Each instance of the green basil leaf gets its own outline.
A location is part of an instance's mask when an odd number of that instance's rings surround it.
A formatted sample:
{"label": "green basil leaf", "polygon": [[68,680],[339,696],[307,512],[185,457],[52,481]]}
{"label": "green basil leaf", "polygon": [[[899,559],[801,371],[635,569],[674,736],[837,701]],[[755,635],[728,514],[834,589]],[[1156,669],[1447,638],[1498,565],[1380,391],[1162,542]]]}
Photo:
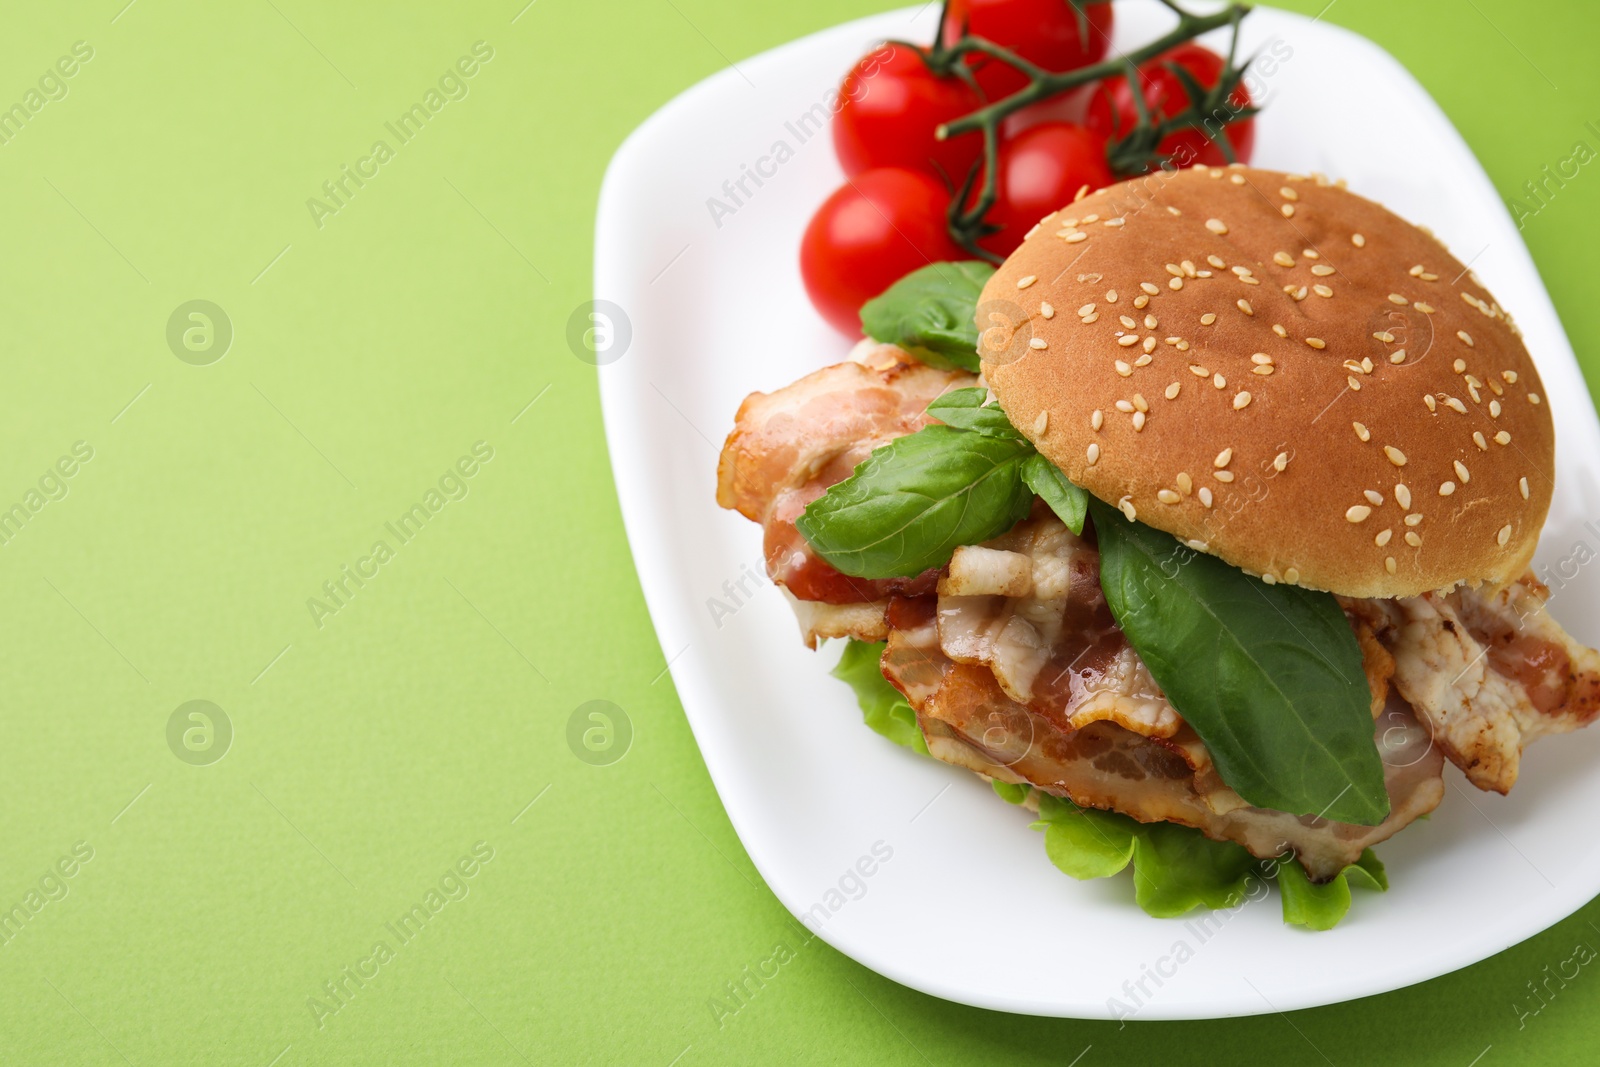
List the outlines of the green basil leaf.
{"label": "green basil leaf", "polygon": [[978,372],[976,306],[985,283],[994,272],[992,265],[979,261],[935,263],[906,275],[882,294],[863,305],[860,315],[865,335],[881,342],[897,344],[933,366]]}
{"label": "green basil leaf", "polygon": [[983,388],[974,387],[948,391],[928,405],[927,412],[949,426],[994,437],[1021,439],[1022,435],[1017,431],[999,405],[984,406],[989,391]]}
{"label": "green basil leaf", "polygon": [[928,749],[914,711],[901,693],[883,676],[880,665],[886,645],[882,642],[871,643],[850,639],[832,673],[834,677],[848,684],[854,691],[866,725],[877,733],[895,743],[927,756]]}
{"label": "green basil leaf", "polygon": [[1346,867],[1328,883],[1318,885],[1311,882],[1300,864],[1291,857],[1278,865],[1278,881],[1281,895],[1284,922],[1320,931],[1330,929],[1344,917],[1351,905],[1351,889],[1356,886],[1386,892],[1388,884],[1383,866],[1369,847],[1356,863]]}
{"label": "green basil leaf", "polygon": [[1007,531],[1028,514],[1033,495],[1022,480],[1021,465],[1033,449],[1026,441],[997,438],[932,424],[877,449],[846,479],[807,506],[795,525],[819,556],[844,574],[864,578],[908,577],[947,563],[956,546],[980,543]]}
{"label": "green basil leaf", "polygon": [[1088,506],[1088,495],[1083,489],[1068,481],[1058,467],[1042,455],[1036,453],[1024,461],[1022,471],[1024,482],[1047,503],[1064,524],[1075,534],[1082,534]]}
{"label": "green basil leaf", "polygon": [[1362,825],[1380,824],[1390,810],[1382,763],[1375,745],[1368,686],[1355,636],[1333,596],[1282,584],[1270,586],[1209,555],[1186,549],[1168,534],[1129,520],[1113,506],[1090,500],[1101,556],[1101,584],[1115,619],[1173,705],[1205,743],[1223,780],[1252,805]]}

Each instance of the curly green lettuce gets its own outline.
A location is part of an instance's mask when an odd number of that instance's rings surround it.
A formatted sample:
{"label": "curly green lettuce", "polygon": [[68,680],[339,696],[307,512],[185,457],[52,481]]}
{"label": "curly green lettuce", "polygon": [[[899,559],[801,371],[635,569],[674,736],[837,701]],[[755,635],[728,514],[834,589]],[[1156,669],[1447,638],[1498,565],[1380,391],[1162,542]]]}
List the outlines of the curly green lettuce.
{"label": "curly green lettuce", "polygon": [[[1197,908],[1228,909],[1242,905],[1250,895],[1252,879],[1278,881],[1285,923],[1317,930],[1331,929],[1349,912],[1353,887],[1384,891],[1388,886],[1385,869],[1370,848],[1326,884],[1313,884],[1293,856],[1261,861],[1237,844],[1213,841],[1198,830],[1173,823],[1142,823],[1122,814],[1084,807],[1021,783],[991,782],[995,793],[1012,805],[1024,805],[1031,795],[1036,796],[1040,815],[1031,828],[1043,831],[1046,855],[1060,871],[1078,880],[1112,877],[1132,866],[1136,902],[1147,914],[1162,918],[1179,917]],[[904,697],[882,674],[880,663],[886,645],[850,639],[832,673],[853,688],[867,726],[890,741],[927,756],[928,750],[914,711]]]}

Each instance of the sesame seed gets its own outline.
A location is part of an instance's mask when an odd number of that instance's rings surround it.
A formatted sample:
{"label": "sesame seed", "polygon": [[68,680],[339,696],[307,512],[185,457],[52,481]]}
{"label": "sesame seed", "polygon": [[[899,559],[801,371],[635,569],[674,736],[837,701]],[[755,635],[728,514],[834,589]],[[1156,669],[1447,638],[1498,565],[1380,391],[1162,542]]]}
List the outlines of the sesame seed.
{"label": "sesame seed", "polygon": [[1129,329],[1133,329],[1137,328],[1137,320],[1127,315],[1120,316],[1119,320],[1123,326]]}
{"label": "sesame seed", "polygon": [[1212,313],[1206,313],[1200,317],[1201,324],[1207,326],[1214,324],[1217,318],[1216,314]]}
{"label": "sesame seed", "polygon": [[1407,459],[1404,453],[1400,450],[1391,445],[1384,445],[1383,449],[1387,457],[1394,466],[1399,467],[1406,465]]}
{"label": "sesame seed", "polygon": [[1235,476],[1231,471],[1223,470],[1219,470],[1214,473],[1214,477],[1220,482],[1227,483],[1233,483]]}
{"label": "sesame seed", "polygon": [[1515,384],[1518,379],[1518,375],[1516,371],[1512,370],[1506,370],[1502,372],[1502,379],[1508,384]]}
{"label": "sesame seed", "polygon": [[1030,340],[1029,344],[1031,349],[1038,350],[1045,350],[1048,346],[1048,342],[1042,338],[1035,337]]}
{"label": "sesame seed", "polygon": [[1084,324],[1092,324],[1098,320],[1099,316],[1099,312],[1094,312],[1082,318],[1081,322]]}
{"label": "sesame seed", "polygon": [[1507,544],[1512,532],[1512,525],[1508,524],[1501,528],[1497,535],[1497,541],[1498,545],[1503,546]]}
{"label": "sesame seed", "polygon": [[1188,369],[1197,376],[1202,378],[1209,377],[1211,372],[1205,366],[1191,364]]}
{"label": "sesame seed", "polygon": [[1409,488],[1403,483],[1397,483],[1394,490],[1395,500],[1403,510],[1410,510],[1412,499]]}
{"label": "sesame seed", "polygon": [[1293,205],[1289,204],[1284,204],[1280,210],[1282,215],[1287,218],[1292,218],[1295,214],[1295,209]]}
{"label": "sesame seed", "polygon": [[1437,401],[1433,394],[1425,394],[1423,398],[1425,404],[1428,408],[1430,412],[1436,413],[1437,405]]}
{"label": "sesame seed", "polygon": [[1036,275],[1027,275],[1017,281],[1016,286],[1019,290],[1028,288],[1037,281]]}
{"label": "sesame seed", "polygon": [[1104,416],[1102,410],[1096,409],[1091,413],[1090,422],[1092,430],[1098,431],[1102,428]]}
{"label": "sesame seed", "polygon": [[1292,267],[1296,264],[1292,256],[1285,252],[1280,251],[1274,254],[1274,262],[1283,267]]}
{"label": "sesame seed", "polygon": [[1380,506],[1384,503],[1384,499],[1381,493],[1368,489],[1363,494],[1370,503],[1375,506]]}
{"label": "sesame seed", "polygon": [[1353,375],[1347,376],[1347,384],[1351,391],[1358,391],[1362,388],[1360,380]]}
{"label": "sesame seed", "polygon": [[1047,432],[1049,411],[1047,410],[1042,410],[1033,425],[1033,429],[1036,435],[1042,436]]}
{"label": "sesame seed", "polygon": [[1229,269],[1232,273],[1242,278],[1253,273],[1251,267],[1240,265],[1236,265]]}
{"label": "sesame seed", "polygon": [[1300,575],[1296,567],[1288,567],[1284,573],[1284,580],[1292,584],[1298,584]]}
{"label": "sesame seed", "polygon": [[1170,489],[1164,488],[1158,491],[1157,496],[1158,500],[1166,504],[1171,505],[1179,503],[1181,499],[1178,493]]}
{"label": "sesame seed", "polygon": [[1275,372],[1275,366],[1270,364],[1253,367],[1253,373],[1260,376],[1268,376]]}
{"label": "sesame seed", "polygon": [[1336,273],[1335,267],[1324,264],[1316,264],[1310,269],[1314,275],[1325,277]]}
{"label": "sesame seed", "polygon": [[1077,313],[1080,317],[1086,316],[1095,312],[1097,304],[1089,303],[1082,306]]}
{"label": "sesame seed", "polygon": [[1142,394],[1136,392],[1132,399],[1134,406],[1138,412],[1149,412],[1149,407],[1148,402],[1143,398]]}
{"label": "sesame seed", "polygon": [[1470,347],[1475,347],[1472,337],[1465,331],[1457,331],[1457,337]]}
{"label": "sesame seed", "polygon": [[1150,282],[1141,282],[1141,289],[1146,293],[1152,296],[1159,295],[1160,291],[1159,287]]}
{"label": "sesame seed", "polygon": [[1079,243],[1088,239],[1088,234],[1082,231],[1078,231],[1068,235],[1064,240],[1068,243]]}
{"label": "sesame seed", "polygon": [[1345,514],[1346,519],[1352,523],[1360,523],[1366,520],[1372,514],[1372,509],[1365,505],[1356,505],[1349,508]]}
{"label": "sesame seed", "polygon": [[1447,497],[1453,494],[1457,488],[1455,482],[1447,480],[1440,485],[1438,492],[1440,496]]}
{"label": "sesame seed", "polygon": [[1142,343],[1144,350],[1147,354],[1153,352],[1158,343],[1157,338],[1152,335],[1144,338]]}
{"label": "sesame seed", "polygon": [[1137,334],[1127,333],[1118,338],[1117,342],[1120,347],[1131,347],[1139,343],[1140,338]]}
{"label": "sesame seed", "polygon": [[1108,303],[1116,303],[1118,299],[1118,293],[1116,289],[1107,290],[1106,299]]}
{"label": "sesame seed", "polygon": [[1185,259],[1181,265],[1186,276],[1192,278],[1197,276],[1195,264],[1190,260]]}
{"label": "sesame seed", "polygon": [[1422,543],[1421,536],[1413,530],[1408,530],[1404,538],[1407,544],[1413,547],[1420,547]]}
{"label": "sesame seed", "polygon": [[[1269,572],[1260,576],[1263,583],[1269,586],[1276,585],[1278,580],[1276,576]],[[1287,206],[1284,210],[1288,210]]]}
{"label": "sesame seed", "polygon": [[1489,404],[1489,411],[1492,417],[1498,418],[1502,409],[1499,400],[1491,400]]}
{"label": "sesame seed", "polygon": [[1082,220],[1082,224],[1091,224],[1100,221],[1100,217],[1097,213],[1093,213],[1084,216]]}
{"label": "sesame seed", "polygon": [[1137,517],[1137,512],[1130,496],[1124,496],[1118,503],[1118,507],[1122,510],[1126,518],[1130,521],[1136,521]]}
{"label": "sesame seed", "polygon": [[1239,185],[1245,184],[1245,179],[1242,175],[1234,174],[1229,179],[1232,184]]}
{"label": "sesame seed", "polygon": [[1259,352],[1251,355],[1251,362],[1261,365],[1269,365],[1273,363],[1272,357],[1264,353]]}
{"label": "sesame seed", "polygon": [[1364,373],[1369,375],[1374,372],[1374,365],[1370,357],[1363,357],[1361,364]]}
{"label": "sesame seed", "polygon": [[1460,414],[1466,414],[1467,410],[1465,405],[1459,398],[1449,397],[1445,401],[1445,405]]}
{"label": "sesame seed", "polygon": [[1463,359],[1458,358],[1453,361],[1453,369],[1457,374],[1465,373],[1467,365]]}
{"label": "sesame seed", "polygon": [[1142,293],[1134,299],[1133,306],[1137,309],[1144,309],[1148,304],[1150,299],[1149,295]]}
{"label": "sesame seed", "polygon": [[[1147,350],[1146,354],[1142,355],[1133,362],[1136,368],[1145,366],[1152,362],[1152,357]],[[1150,339],[1147,339],[1147,348],[1154,347],[1148,344]]]}
{"label": "sesame seed", "polygon": [[1252,398],[1249,391],[1241,391],[1235,395],[1232,404],[1234,410],[1242,410],[1250,404]]}
{"label": "sesame seed", "polygon": [[1241,299],[1236,302],[1237,307],[1248,316],[1253,316],[1253,309],[1249,302],[1243,299]]}
{"label": "sesame seed", "polygon": [[1419,513],[1413,513],[1405,517],[1404,521],[1406,526],[1410,527],[1414,527],[1420,524],[1425,517]]}
{"label": "sesame seed", "polygon": [[1332,289],[1326,285],[1318,284],[1312,287],[1312,291],[1321,298],[1331,298],[1334,294]]}
{"label": "sesame seed", "polygon": [[1422,302],[1418,302],[1414,306],[1421,313],[1430,315],[1435,313],[1435,308],[1430,304]]}
{"label": "sesame seed", "polygon": [[1191,494],[1193,490],[1193,484],[1192,479],[1187,472],[1179,472],[1175,480],[1179,490],[1185,495]]}
{"label": "sesame seed", "polygon": [[1146,411],[1137,411],[1133,414],[1132,421],[1133,427],[1136,433],[1143,430],[1147,417]]}
{"label": "sesame seed", "polygon": [[1184,277],[1184,271],[1178,264],[1168,263],[1164,266],[1167,272],[1175,277]]}
{"label": "sesame seed", "polygon": [[1092,466],[1096,464],[1100,455],[1100,447],[1098,443],[1091,442],[1087,448],[1086,457],[1088,465]]}
{"label": "sesame seed", "polygon": [[1389,543],[1393,535],[1393,530],[1390,528],[1386,528],[1374,537],[1374,544],[1378,547],[1384,547]]}
{"label": "sesame seed", "polygon": [[1511,442],[1511,436],[1509,432],[1502,430],[1497,433],[1494,439],[1498,444],[1507,445]]}
{"label": "sesame seed", "polygon": [[1145,328],[1154,329],[1159,325],[1158,320],[1153,314],[1147,314],[1145,317],[1144,322]]}
{"label": "sesame seed", "polygon": [[1275,470],[1281,473],[1286,469],[1289,461],[1289,457],[1287,452],[1281,452],[1273,459],[1273,466]]}
{"label": "sesame seed", "polygon": [[1417,264],[1410,269],[1409,274],[1414,277],[1419,277],[1423,274],[1425,269],[1423,265]]}
{"label": "sesame seed", "polygon": [[1102,224],[1105,226],[1115,228],[1125,225],[1127,219],[1120,217],[1108,219]]}
{"label": "sesame seed", "polygon": [[1541,403],[1541,400],[1538,394],[1530,392],[1528,395],[1528,401],[1532,404],[1537,405]]}
{"label": "sesame seed", "polygon": [[1169,280],[1169,288],[1175,291],[1183,289],[1184,283],[1183,277],[1176,277]]}
{"label": "sesame seed", "polygon": [[1387,331],[1379,331],[1371,335],[1376,339],[1385,343],[1392,343],[1396,339],[1393,334]]}
{"label": "sesame seed", "polygon": [[1362,442],[1366,442],[1370,440],[1370,433],[1365,425],[1359,422],[1353,422],[1352,425],[1355,433]]}
{"label": "sesame seed", "polygon": [[1524,500],[1530,499],[1530,488],[1526,476],[1519,478],[1519,490]]}
{"label": "sesame seed", "polygon": [[1040,315],[1047,320],[1052,319],[1055,313],[1052,305],[1047,302],[1042,302],[1040,306]]}
{"label": "sesame seed", "polygon": [[1181,386],[1179,382],[1173,381],[1166,389],[1164,394],[1167,400],[1172,400],[1177,398],[1181,390]]}
{"label": "sesame seed", "polygon": [[1488,447],[1487,442],[1481,431],[1474,431],[1473,436],[1474,442],[1480,450],[1486,451]]}
{"label": "sesame seed", "polygon": [[1409,302],[1405,297],[1395,293],[1392,293],[1387,297],[1390,302],[1399,306],[1406,306]]}
{"label": "sesame seed", "polygon": [[1279,189],[1279,193],[1284,199],[1292,201],[1298,201],[1299,197],[1297,192],[1291,188],[1286,186]]}
{"label": "sesame seed", "polygon": [[1221,451],[1215,458],[1213,462],[1214,468],[1221,469],[1227,467],[1231,461],[1233,452],[1232,448],[1230,447]]}
{"label": "sesame seed", "polygon": [[1352,235],[1351,240],[1352,244],[1358,248],[1363,248],[1366,244],[1366,238],[1361,234],[1357,233]]}
{"label": "sesame seed", "polygon": [[1219,372],[1213,375],[1212,382],[1213,386],[1219,390],[1225,389],[1227,384],[1226,378]]}
{"label": "sesame seed", "polygon": [[[1305,301],[1308,291],[1306,287],[1302,286],[1290,292],[1293,299],[1297,302]],[[1326,294],[1318,294],[1332,297],[1332,291],[1330,288]],[[1286,287],[1286,292],[1291,291]]]}
{"label": "sesame seed", "polygon": [[1468,469],[1460,460],[1456,460],[1453,465],[1456,473],[1462,484],[1466,484],[1470,482],[1470,473]]}
{"label": "sesame seed", "polygon": [[1394,365],[1398,365],[1404,363],[1407,357],[1407,353],[1405,349],[1400,349],[1390,354],[1389,362]]}
{"label": "sesame seed", "polygon": [[1178,351],[1189,351],[1191,347],[1188,341],[1184,340],[1179,340],[1175,346]]}
{"label": "sesame seed", "polygon": [[1280,324],[1275,324],[1272,328],[1274,333],[1281,338],[1287,338],[1288,334],[1286,328]]}
{"label": "sesame seed", "polygon": [[1220,220],[1215,218],[1211,218],[1206,221],[1205,225],[1208,230],[1219,235],[1226,235],[1229,231],[1227,225]]}
{"label": "sesame seed", "polygon": [[1386,558],[1385,563],[1385,567],[1388,573],[1392,575],[1397,572],[1397,563],[1394,557],[1391,556]]}
{"label": "sesame seed", "polygon": [[1320,338],[1308,337],[1305,343],[1309,346],[1318,350],[1322,350],[1326,348],[1326,342]]}
{"label": "sesame seed", "polygon": [[1208,509],[1212,507],[1214,499],[1211,489],[1207,487],[1202,487],[1198,490],[1197,495],[1202,504]]}
{"label": "sesame seed", "polygon": [[1135,410],[1133,404],[1127,400],[1120,399],[1114,404],[1118,411],[1125,413],[1131,413]]}
{"label": "sesame seed", "polygon": [[1207,261],[1213,268],[1222,269],[1226,267],[1226,263],[1221,258],[1214,254],[1207,256]]}

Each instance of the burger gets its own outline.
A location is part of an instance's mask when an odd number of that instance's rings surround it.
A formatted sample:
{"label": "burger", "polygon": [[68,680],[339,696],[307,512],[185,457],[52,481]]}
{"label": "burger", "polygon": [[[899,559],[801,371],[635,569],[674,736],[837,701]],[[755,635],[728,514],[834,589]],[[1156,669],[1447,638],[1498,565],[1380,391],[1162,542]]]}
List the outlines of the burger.
{"label": "burger", "polygon": [[1346,913],[1352,886],[1387,887],[1374,848],[1441,803],[1449,761],[1479,790],[1510,791],[1529,741],[1583,727],[1600,713],[1600,654],[1575,642],[1547,612],[1548,591],[1529,569],[1553,491],[1554,431],[1538,374],[1513,319],[1437,238],[1329,179],[1234,166],[1165,171],[1088,194],[1042,220],[1004,264],[938,263],[908,276],[862,309],[865,339],[848,360],[744,401],[719,459],[718,502],[762,525],[767,572],[793,603],[805,642],[846,639],[836,673],[855,687],[868,723],[891,740],[989,779],[1002,798],[1037,811],[1049,859],[1074,877],[1104,877],[1132,866],[1136,900],[1154,915],[1237,905],[1254,877],[1277,879],[1287,921],[1325,929]]}

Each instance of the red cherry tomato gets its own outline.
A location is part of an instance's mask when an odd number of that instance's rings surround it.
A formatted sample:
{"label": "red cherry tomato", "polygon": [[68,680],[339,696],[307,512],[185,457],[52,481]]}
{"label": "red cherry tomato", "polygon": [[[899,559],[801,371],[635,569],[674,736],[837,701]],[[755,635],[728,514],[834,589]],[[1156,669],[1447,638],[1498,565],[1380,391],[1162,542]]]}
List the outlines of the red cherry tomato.
{"label": "red cherry tomato", "polygon": [[[1153,117],[1172,117],[1187,109],[1192,102],[1186,88],[1166,64],[1176,64],[1189,72],[1202,86],[1209,88],[1217,85],[1225,65],[1224,59],[1212,50],[1187,42],[1139,66],[1145,101]],[[1123,137],[1137,124],[1138,112],[1126,77],[1116,77],[1101,84],[1091,98],[1085,125],[1111,139]],[[1218,167],[1229,162],[1220,145],[1207,134],[1216,132],[1221,123],[1214,121],[1180,130],[1164,139],[1158,149],[1183,167],[1202,163]],[[1249,162],[1254,149],[1254,119],[1226,125],[1226,132],[1238,162]],[[1242,83],[1229,98],[1234,109],[1248,107],[1252,99]]]}
{"label": "red cherry tomato", "polygon": [[801,243],[801,270],[806,289],[815,307],[831,325],[853,338],[860,335],[859,307],[905,275],[934,261],[962,260],[972,258],[947,235],[946,214],[951,197],[942,182],[925,172],[899,168],[872,169],[850,179],[827,199],[809,223]]}
{"label": "red cherry tomato", "polygon": [[1071,203],[1080,189],[1087,185],[1090,191],[1112,184],[1115,180],[1106,157],[1106,138],[1081,126],[1056,122],[1034,126],[1002,145],[999,154],[999,176],[997,199],[986,218],[1004,229],[980,241],[988,249],[1007,256],[1020,245],[1027,232],[1046,215]]}
{"label": "red cherry tomato", "polygon": [[[1114,18],[1111,2],[1091,2],[1084,7],[1088,32],[1085,37],[1076,11],[1068,0],[952,0],[945,30],[948,37],[955,37],[964,21],[968,32],[1012,51],[1036,65],[1053,72],[1068,71],[1100,61],[1107,54]],[[985,57],[974,57],[974,69],[978,83],[990,100],[1000,99],[1026,86],[1028,78],[1003,62]]]}
{"label": "red cherry tomato", "polygon": [[938,142],[933,135],[937,126],[975,111],[983,104],[972,88],[958,77],[939,77],[931,72],[917,51],[892,43],[861,59],[847,75],[841,87],[841,104],[832,126],[835,149],[846,174],[853,176],[877,167],[899,167],[928,170],[959,184],[982,153],[982,134],[975,132]]}

